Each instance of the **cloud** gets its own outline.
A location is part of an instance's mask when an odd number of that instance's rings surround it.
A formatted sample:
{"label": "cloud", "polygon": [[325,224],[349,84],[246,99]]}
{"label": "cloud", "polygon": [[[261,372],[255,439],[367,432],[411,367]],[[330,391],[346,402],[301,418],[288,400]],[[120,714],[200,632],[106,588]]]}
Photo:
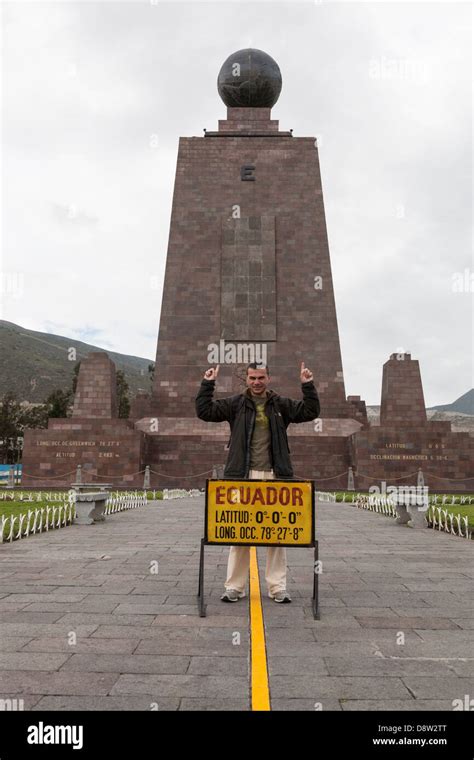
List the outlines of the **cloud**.
{"label": "cloud", "polygon": [[219,67],[232,51],[251,45],[265,50],[278,61],[283,77],[282,94],[271,115],[296,136],[319,135],[321,170],[347,394],[359,394],[370,403],[379,403],[382,365],[399,346],[406,346],[420,362],[427,404],[447,403],[472,386],[472,309],[470,293],[452,291],[452,274],[472,267],[472,108],[470,63],[472,26],[469,4],[413,3],[131,3],[35,2],[4,5],[3,154],[3,270],[23,288],[2,292],[2,317],[35,330],[59,324],[64,334],[75,338],[92,324],[102,347],[151,358],[155,356],[179,135],[202,135],[202,128],[215,129],[226,113],[215,88]]}

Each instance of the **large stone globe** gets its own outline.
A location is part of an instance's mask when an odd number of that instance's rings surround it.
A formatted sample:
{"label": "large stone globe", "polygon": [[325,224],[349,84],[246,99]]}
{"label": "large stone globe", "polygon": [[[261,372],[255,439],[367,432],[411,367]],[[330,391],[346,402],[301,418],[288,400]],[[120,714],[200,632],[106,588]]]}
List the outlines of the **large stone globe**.
{"label": "large stone globe", "polygon": [[277,102],[282,86],[282,76],[278,65],[274,59],[266,53],[257,49],[248,48],[240,50],[230,55],[223,64],[218,76],[217,85],[219,94],[226,106],[231,107],[254,107],[270,108]]}

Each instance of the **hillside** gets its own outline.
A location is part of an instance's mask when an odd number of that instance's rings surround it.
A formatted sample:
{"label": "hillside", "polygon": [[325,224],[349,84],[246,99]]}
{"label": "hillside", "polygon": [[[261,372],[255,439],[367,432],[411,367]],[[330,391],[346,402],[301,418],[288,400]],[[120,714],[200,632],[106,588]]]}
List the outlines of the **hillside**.
{"label": "hillside", "polygon": [[[35,403],[43,402],[50,392],[57,388],[67,390],[71,387],[73,370],[76,362],[68,360],[68,353],[71,346],[76,349],[77,362],[86,357],[89,352],[105,350],[98,347],[69,338],[26,329],[12,323],[0,320],[0,398],[8,391],[14,391],[20,400]],[[124,371],[132,396],[140,389],[150,390],[148,367],[151,360],[143,358],[107,351],[117,368]]]}
{"label": "hillside", "polygon": [[434,410],[442,412],[449,412],[474,415],[474,389],[471,389],[453,402],[454,403],[443,405],[439,405],[429,408],[430,410]]}
{"label": "hillside", "polygon": [[[427,419],[433,421],[447,421],[451,422],[451,430],[454,432],[468,432],[474,436],[474,416],[457,412],[443,411],[439,411],[435,408],[431,409],[427,409]],[[368,421],[373,425],[379,425],[380,417],[380,406],[367,406]]]}

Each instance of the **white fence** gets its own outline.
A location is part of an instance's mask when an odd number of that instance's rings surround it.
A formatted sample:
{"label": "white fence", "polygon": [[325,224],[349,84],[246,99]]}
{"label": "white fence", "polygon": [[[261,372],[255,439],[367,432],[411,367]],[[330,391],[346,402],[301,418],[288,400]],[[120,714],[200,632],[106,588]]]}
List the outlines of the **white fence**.
{"label": "white fence", "polygon": [[431,506],[426,515],[427,522],[429,527],[468,539],[472,539],[472,532],[469,528],[468,516],[454,515],[447,510],[440,507]]}
{"label": "white fence", "polygon": [[[70,525],[75,517],[75,505],[74,500],[75,492],[71,491],[64,494],[64,504],[43,507],[34,509],[28,509],[28,512],[18,515],[0,515],[0,543],[11,542],[32,534],[45,532]],[[108,515],[125,510],[138,508],[147,504],[147,497],[146,492],[118,492],[111,494],[107,500],[104,514]]]}
{"label": "white fence", "polygon": [[[432,503],[429,508],[425,513],[425,518],[427,523],[427,527],[443,531],[464,538],[471,539],[473,534],[469,527],[469,522],[467,516],[456,515],[441,507],[437,507]],[[397,519],[398,514],[394,503],[389,497],[357,494],[353,503],[359,508],[383,514]]]}
{"label": "white fence", "polygon": [[370,496],[359,494],[358,493],[354,502],[353,502],[358,508],[376,512],[395,518],[397,517],[397,512],[395,504],[391,498],[383,495]]}
{"label": "white fence", "polygon": [[430,502],[435,505],[438,504],[443,505],[447,504],[451,506],[455,504],[464,505],[469,505],[474,503],[474,497],[467,495],[443,495],[437,494],[430,497]]}
{"label": "white fence", "polygon": [[46,501],[51,502],[61,502],[68,501],[69,495],[69,491],[57,492],[41,492],[43,491],[35,492],[11,491],[9,492],[0,492],[0,501],[20,501],[30,503]]}
{"label": "white fence", "polygon": [[205,493],[203,488],[202,490],[198,489],[163,489],[163,499],[176,499],[181,498],[202,496]]}
{"label": "white fence", "polygon": [[125,510],[138,508],[147,504],[147,496],[146,492],[131,492],[124,493],[118,492],[114,497],[113,495],[108,498],[104,512],[105,516],[111,514]]}
{"label": "white fence", "polygon": [[0,543],[9,542],[25,537],[31,534],[39,533],[70,525],[75,515],[75,504],[71,502],[56,506],[48,506],[35,509],[19,515],[0,516]]}
{"label": "white fence", "polygon": [[336,493],[332,493],[319,491],[315,491],[315,499],[316,501],[327,502],[336,502]]}

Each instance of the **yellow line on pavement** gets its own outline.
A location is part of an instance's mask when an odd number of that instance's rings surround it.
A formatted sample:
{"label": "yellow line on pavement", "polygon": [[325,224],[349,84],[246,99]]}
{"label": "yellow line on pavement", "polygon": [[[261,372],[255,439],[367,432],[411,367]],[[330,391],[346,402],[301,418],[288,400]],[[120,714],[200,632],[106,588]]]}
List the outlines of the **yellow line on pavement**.
{"label": "yellow line on pavement", "polygon": [[261,600],[256,547],[250,547],[250,628],[251,650],[251,711],[271,711],[270,700],[264,627]]}

